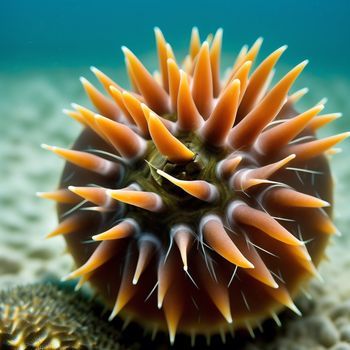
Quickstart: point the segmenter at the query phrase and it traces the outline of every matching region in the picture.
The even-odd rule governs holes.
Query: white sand
[[[83,97],[77,78],[70,78],[70,74],[64,74],[47,72],[38,74],[30,73],[24,73],[20,75],[2,74],[0,81],[0,89],[6,93],[2,98],[0,109],[1,113],[0,124],[1,135],[0,144],[2,163],[0,175],[0,233],[1,237],[0,256],[0,285],[3,286],[20,283],[31,282],[51,273],[57,276],[68,271],[70,258],[61,256],[65,246],[62,239],[52,240],[44,240],[45,233],[54,228],[56,221],[54,203],[40,199],[35,196],[36,191],[47,191],[56,188],[63,162],[40,148],[41,142],[66,146],[72,141],[79,131],[79,127],[72,121],[62,115],[61,111],[62,107],[68,106],[73,99]]]

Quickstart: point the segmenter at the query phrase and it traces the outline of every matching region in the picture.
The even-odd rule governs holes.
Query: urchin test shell
[[[81,82],[98,113],[76,104],[65,112],[83,125],[84,129],[71,150],[43,145],[67,160],[59,190],[40,195],[57,201],[60,224],[49,236],[63,235],[78,268],[67,277],[80,279],[80,285],[88,280],[112,310],[111,319],[119,313],[122,318],[135,320],[146,328],[168,330],[171,343],[177,331],[191,335],[223,333],[238,328],[247,328],[250,332],[266,318],[273,317],[285,306],[299,313],[293,299],[305,281],[317,274],[316,267],[322,259],[329,240],[336,230],[331,220],[332,180],[326,155],[347,133],[317,140],[314,131],[337,118],[337,114],[317,115],[323,108],[322,102],[299,115],[293,106],[306,92],[305,88],[290,95],[289,90],[307,62],[300,63],[270,88],[274,67],[286,47],[282,47],[273,52],[252,71],[252,67],[262,42],[259,38],[250,49],[243,48],[225,78],[220,78],[221,29],[201,44],[198,31],[193,30],[188,54],[180,69],[172,50],[160,31],[155,29],[161,73],[150,74],[131,51],[123,47],[127,69],[133,90],[125,90],[98,69],[91,69],[110,96],[106,97],[83,77]]]
[[[127,339],[120,330],[116,330],[116,324],[109,323],[103,315],[102,306],[92,301],[91,297],[87,297],[73,291],[71,287],[64,287],[46,283],[21,286],[0,291],[0,348],[4,350],[34,349],[41,350],[67,349],[76,350],[106,350],[110,349],[131,350],[139,349],[136,343]]]

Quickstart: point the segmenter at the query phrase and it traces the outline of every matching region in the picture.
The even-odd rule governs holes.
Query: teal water
[[[262,1],[258,0],[244,1],[217,0],[187,1],[138,0],[130,2],[125,1],[67,0],[54,1],[36,0],[1,1],[0,8],[0,39],[1,43],[0,70],[9,67],[16,70],[25,67],[88,65],[93,63],[97,65],[118,64],[122,63],[121,45],[127,45],[142,55],[148,53],[153,39],[152,27],[159,26],[176,50],[184,50],[187,46],[187,39],[191,28],[195,25],[199,27],[204,36],[220,27],[224,28],[225,33],[224,50],[228,52],[237,52],[244,43],[250,44],[259,36],[265,37],[265,44],[262,50],[263,55],[282,44],[290,45],[290,51],[284,60],[291,64],[307,58],[312,62],[314,72],[325,74],[349,72],[350,46],[350,28],[349,24],[350,4],[345,0],[315,0],[311,1],[295,0],[286,1],[274,0]]]

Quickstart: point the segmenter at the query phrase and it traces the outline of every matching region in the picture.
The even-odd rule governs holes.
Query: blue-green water
[[[125,45],[131,47],[140,55],[146,54],[153,45],[153,26],[159,26],[177,51],[186,48],[190,30],[195,25],[199,27],[204,36],[220,27],[224,28],[225,33],[224,50],[228,52],[237,52],[244,43],[250,44],[259,36],[264,36],[265,42],[262,53],[266,53],[283,44],[288,44],[290,49],[284,60],[288,63],[293,64],[306,58],[310,59],[314,73],[330,74],[334,73],[349,74],[350,50],[350,3],[345,0],[314,0],[310,1],[296,0],[283,1],[279,0],[266,0],[234,1],[230,0],[174,1],[148,0],[123,1],[69,0],[52,1],[36,0],[1,1],[0,8],[0,71],[8,66],[12,68],[52,66],[57,67],[77,65],[96,65],[119,64],[123,61],[120,46]]]

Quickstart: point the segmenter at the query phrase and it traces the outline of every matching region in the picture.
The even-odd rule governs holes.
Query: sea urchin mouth
[[[78,266],[67,278],[81,278],[79,285],[89,280],[112,309],[111,319],[120,313],[125,318],[135,320],[155,329],[168,329],[172,343],[178,330],[188,334],[210,334],[245,327],[250,331],[267,317],[277,317],[275,313],[285,306],[299,313],[292,299],[306,279],[317,273],[315,267],[322,258],[330,236],[336,232],[331,220],[332,182],[325,153],[346,137],[346,133],[319,140],[315,139],[315,130],[335,119],[335,114],[317,115],[324,108],[321,103],[298,115],[293,106],[305,92],[288,93],[307,62],[300,63],[269,89],[274,67],[286,47],[282,47],[273,52],[252,72],[252,67],[262,42],[259,38],[249,51],[243,47],[226,79],[220,79],[220,59],[222,30],[218,30],[211,42],[205,41],[201,44],[197,30],[193,29],[189,52],[180,69],[172,50],[160,31],[155,29],[161,73],[151,75],[131,51],[123,47],[133,91],[127,91],[96,68],[91,69],[111,97],[106,97],[83,77],[81,82],[99,114],[79,105],[65,112],[84,126],[84,130],[71,150],[48,146],[43,146],[67,160],[59,190],[40,195],[58,202],[60,224],[49,236],[64,235],[70,252]]]

